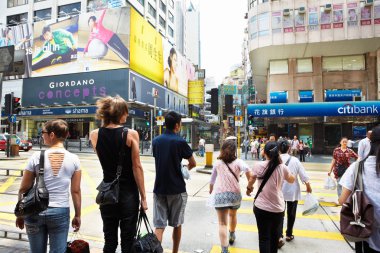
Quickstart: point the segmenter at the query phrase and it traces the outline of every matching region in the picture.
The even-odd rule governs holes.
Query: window
[[[349,56],[327,57],[323,57],[322,63],[323,71],[334,71],[355,70],[365,70],[365,59],[364,55],[354,55],[353,56]]]
[[[149,2],[148,4],[148,13],[155,18],[156,18],[156,10]]]
[[[297,59],[297,73],[306,73],[313,72],[312,61],[312,59],[310,58],[306,59]]]
[[[45,9],[34,11],[34,21],[38,22],[38,21],[51,19],[51,8],[47,8],[49,9]]]
[[[145,4],[145,0],[137,0],[143,7]]]
[[[174,18],[173,14],[169,11],[168,13],[169,19],[173,24],[174,22]]]
[[[166,12],[166,6],[161,0],[160,2],[160,8],[165,14]]]
[[[47,1],[45,0],[34,0],[35,4],[37,2]]]
[[[159,17],[159,23],[164,29],[166,26],[166,22],[160,15]]]
[[[10,8],[23,5],[28,4],[28,0],[7,0],[7,7]]]
[[[25,23],[28,22],[28,13],[23,13],[21,14],[9,16],[7,18],[7,25],[9,26],[13,26],[17,25],[21,23]]]
[[[173,8],[174,8],[174,2],[175,1],[171,0],[169,1],[169,5]]]
[[[168,27],[169,35],[172,37],[174,37],[174,33],[173,29],[169,26]]]
[[[257,6],[257,0],[249,0],[249,4],[248,8],[249,10],[254,7]]]
[[[288,72],[288,61],[286,60],[276,60],[274,61],[270,61],[270,74],[287,74]]]
[[[78,3],[74,3],[60,6],[58,6],[58,15],[59,17],[63,17],[72,14],[79,14],[81,10],[81,4],[79,1]]]
[[[258,15],[259,35],[259,37],[269,35],[269,14],[267,11],[266,13],[262,13]]]

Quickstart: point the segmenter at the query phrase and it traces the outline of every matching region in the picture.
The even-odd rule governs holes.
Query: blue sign
[[[354,139],[361,139],[366,137],[367,131],[367,127],[365,126],[353,126],[353,135]]]
[[[325,102],[317,103],[303,103],[281,104],[248,104],[248,115],[251,115],[255,117],[309,117],[332,116],[380,116],[380,101],[365,101],[361,102],[337,102],[323,103]]]
[[[353,97],[358,96],[362,96],[362,93],[360,89],[352,89],[348,90],[325,90],[325,95],[324,93],[325,98],[325,102],[329,102],[346,101],[353,101]]]
[[[270,103],[287,103],[288,95],[287,91],[280,91],[276,92],[270,92]]]
[[[236,108],[235,111],[235,116],[241,116],[242,112],[241,109]]]
[[[55,115],[61,115],[59,116],[66,115],[78,115],[91,114],[95,114],[97,108],[94,106],[90,106],[86,107],[75,107],[55,108],[46,108],[26,109],[22,109],[20,113],[20,116],[36,116]]]
[[[17,137],[15,143],[16,141],[16,145],[20,145],[20,139],[18,138]]]
[[[314,95],[312,90],[302,90],[304,91],[299,91],[299,101],[300,103],[307,102],[314,102]]]
[[[9,122],[12,123],[16,123],[17,119],[16,115],[14,114],[9,116],[8,115]]]

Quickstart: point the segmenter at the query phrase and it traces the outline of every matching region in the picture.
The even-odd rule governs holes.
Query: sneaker
[[[236,238],[235,232],[230,232],[229,237],[229,243],[231,246],[234,242]]]

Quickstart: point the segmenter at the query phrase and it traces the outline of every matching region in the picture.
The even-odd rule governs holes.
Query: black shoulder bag
[[[225,163],[231,173],[235,178],[238,183],[239,183],[238,177],[237,177],[235,173],[233,173],[233,172],[230,167],[229,167],[227,163]]]
[[[267,171],[266,172],[263,178],[263,180],[257,192],[255,197],[254,198],[254,203],[263,189],[265,185],[273,173],[274,171],[277,167],[276,167],[272,169]]]
[[[34,215],[39,213],[47,209],[49,204],[49,193],[45,185],[44,178],[44,155],[45,151],[42,150],[40,155],[39,170],[36,176],[35,184],[26,192],[22,194],[22,198],[17,202],[14,213],[18,217],[24,217]]]
[[[103,180],[96,189],[99,191],[96,198],[96,203],[100,205],[106,205],[117,204],[119,200],[119,193],[120,189],[119,184],[119,178],[121,174],[122,170],[122,163],[123,159],[125,156],[125,148],[127,137],[128,132],[128,128],[124,128],[123,131],[122,146],[120,151],[119,152],[119,157],[117,165],[117,169],[116,178],[111,182],[107,183]]]

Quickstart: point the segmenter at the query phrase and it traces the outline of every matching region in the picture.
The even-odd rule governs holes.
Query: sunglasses
[[[41,131],[42,134],[48,133],[47,134],[50,132],[46,131]]]

